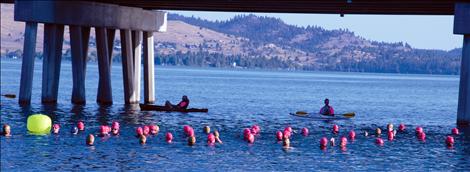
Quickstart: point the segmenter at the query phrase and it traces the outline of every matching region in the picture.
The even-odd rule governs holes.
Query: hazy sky
[[[441,49],[448,50],[462,46],[462,35],[453,35],[453,16],[433,16],[389,15],[345,15],[343,18],[338,15],[324,14],[294,14],[272,13],[253,13],[256,15],[280,18],[286,23],[300,26],[315,25],[323,27],[327,29],[334,29],[345,28],[356,33],[356,35],[372,40],[390,42],[408,42],[412,47],[428,49]],[[248,13],[220,12],[205,12],[183,11],[170,11],[170,13],[176,13],[187,16],[194,16],[209,20],[227,20],[236,15],[245,14],[250,14]]]

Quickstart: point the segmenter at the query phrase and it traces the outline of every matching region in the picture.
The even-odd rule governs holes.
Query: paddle
[[[3,96],[9,98],[16,98],[16,95],[14,94],[5,94],[1,96]]]
[[[351,118],[355,116],[355,113],[353,112],[348,112],[350,113],[339,114],[335,114],[332,116],[342,116],[347,118]],[[301,116],[306,116],[310,113],[303,111],[298,111],[297,110],[296,115]],[[327,116],[331,116],[329,115],[324,115]],[[322,115],[324,114],[319,114]]]

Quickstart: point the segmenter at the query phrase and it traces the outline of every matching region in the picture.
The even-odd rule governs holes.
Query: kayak
[[[298,117],[307,118],[323,120],[336,120],[349,119],[355,116],[355,114],[353,113],[338,114],[330,115],[325,115],[318,113],[302,113],[296,112],[298,113],[289,113],[290,115]]]
[[[207,113],[208,111],[208,109],[204,108],[200,109],[196,108],[183,109],[179,109],[169,108],[165,106],[155,105],[144,104],[140,104],[140,109],[143,111],[157,111],[174,112],[181,112],[185,113],[190,112],[203,112]]]

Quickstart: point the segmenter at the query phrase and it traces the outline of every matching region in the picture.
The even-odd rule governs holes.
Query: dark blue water
[[[470,140],[457,135],[455,148],[451,149],[445,147],[444,138],[455,125],[459,76],[407,75],[318,72],[292,72],[181,68],[156,66],[156,87],[157,103],[162,104],[165,100],[178,101],[182,95],[188,95],[191,100],[191,107],[209,107],[209,113],[179,113],[139,112],[123,105],[123,93],[122,72],[120,64],[113,64],[112,69],[113,105],[105,107],[95,104],[98,78],[97,64],[88,63],[86,79],[87,104],[83,106],[74,106],[70,103],[72,79],[70,62],[63,62],[60,80],[58,106],[45,106],[40,103],[42,65],[38,61],[35,69],[32,102],[31,107],[19,107],[16,99],[1,98],[1,122],[12,125],[12,138],[1,137],[1,170],[23,171],[66,170],[122,170],[217,171],[227,170],[234,171],[260,170],[279,171],[302,171],[325,170],[329,171],[374,170],[400,171],[455,170],[461,171],[470,169]],[[337,112],[356,112],[356,117],[350,120],[328,121],[316,121],[287,115],[298,110],[317,111],[327,96]],[[63,125],[60,135],[36,136],[27,134],[26,127],[27,116],[34,113],[48,114],[54,122]],[[1,59],[1,92],[18,94],[21,62]],[[408,132],[398,134],[393,142],[386,141],[384,146],[374,145],[375,137],[365,137],[361,133],[365,131],[372,133],[377,126],[385,129],[386,123],[407,123]],[[99,125],[110,125],[112,121],[119,121],[123,131],[119,137],[98,138],[95,145],[91,147],[85,145],[85,134],[97,132]],[[318,141],[322,136],[338,138],[353,129],[358,133],[358,138],[343,151],[337,146],[320,151]],[[308,126],[311,134],[306,138],[296,133],[291,140],[292,149],[285,150],[275,141],[274,133],[289,124],[296,130]],[[142,124],[159,124],[161,132],[158,136],[149,138],[147,145],[140,145],[134,135],[134,129]],[[224,144],[213,147],[205,145],[206,136],[201,130],[205,124],[219,130]],[[253,124],[260,124],[262,132],[253,145],[249,145],[241,139],[242,129]],[[191,125],[196,129],[197,145],[192,147],[187,146],[182,131],[182,125]],[[86,132],[72,136],[68,131],[79,119],[86,122]],[[426,142],[417,141],[412,129],[418,125],[423,126],[427,135]],[[169,131],[175,135],[174,143],[168,145],[164,140],[164,133]],[[329,133],[332,124],[337,124],[342,128],[339,136]]]

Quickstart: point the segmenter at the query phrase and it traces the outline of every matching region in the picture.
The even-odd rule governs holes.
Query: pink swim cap
[[[148,126],[144,126],[143,129],[143,133],[144,135],[148,135],[150,131],[150,128]]]
[[[447,136],[446,139],[446,144],[448,147],[452,147],[453,146],[455,141],[454,139],[455,138],[451,136]]]
[[[77,128],[82,131],[84,130],[85,126],[83,122],[84,121],[79,121],[77,124]]]
[[[377,138],[376,140],[376,144],[381,145],[385,144],[384,143],[383,139],[381,138]]]
[[[113,122],[112,123],[112,128],[115,129],[119,129],[120,127],[120,126],[119,122],[115,121]]]
[[[166,135],[166,141],[169,143],[171,143],[173,139],[173,135],[169,132],[167,132]]]
[[[388,131],[388,140],[390,140],[390,141],[394,139],[394,135],[393,131]]]
[[[419,126],[417,126],[415,132],[416,130],[416,134],[418,134],[424,132],[423,128]]]
[[[326,137],[322,137],[320,140],[320,147],[326,148],[328,143],[328,139]]]
[[[144,134],[143,131],[142,127],[138,127],[136,130],[136,134],[139,136]]]
[[[214,144],[215,142],[215,137],[211,132],[207,137],[207,143],[210,144]]]
[[[288,126],[283,130],[285,131],[289,131],[287,132],[292,133],[293,130],[292,129],[290,126]]]
[[[284,130],[283,134],[284,138],[290,139],[291,135],[291,132],[288,130]]]
[[[356,134],[354,130],[351,130],[349,133],[349,138],[352,140],[354,140],[356,136]]]
[[[424,132],[420,132],[419,134],[418,132],[418,139],[422,141],[424,141],[426,138],[426,134]]]
[[[341,136],[340,145],[340,146],[345,147],[347,144],[348,143],[348,139],[347,138],[343,136],[342,138]]]
[[[453,128],[452,130],[452,134],[457,135],[459,135],[459,131],[458,128]]]
[[[308,136],[309,132],[308,128],[302,128],[301,132],[303,136]]]
[[[58,124],[54,124],[53,127],[55,129],[59,129],[60,127],[60,125]]]
[[[276,137],[278,141],[282,141],[283,137],[283,135],[281,131],[277,131],[276,133]]]
[[[404,124],[402,122],[399,126],[399,131],[402,131],[403,132],[406,128]]]
[[[332,132],[336,134],[339,132],[339,126],[335,124],[334,123]]]

